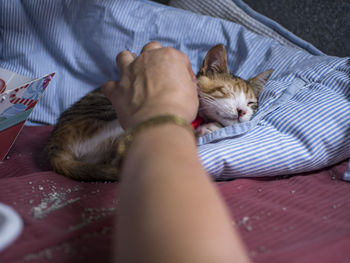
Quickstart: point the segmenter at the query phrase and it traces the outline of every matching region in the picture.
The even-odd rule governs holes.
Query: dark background
[[[312,44],[326,54],[335,56],[346,57],[350,56],[350,0],[244,0],[251,8],[274,20],[298,36]],[[163,4],[167,4],[169,0],[152,0]]]

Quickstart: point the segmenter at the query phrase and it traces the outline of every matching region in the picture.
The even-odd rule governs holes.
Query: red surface
[[[24,230],[18,239],[0,255],[0,262],[52,262],[56,263],[97,262],[109,262],[113,249],[114,218],[118,201],[118,183],[84,183],[71,180],[51,172],[45,157],[44,149],[51,127],[25,127],[5,161],[0,166],[0,201],[13,207],[22,216],[24,223]],[[261,263],[290,262],[350,263],[350,184],[340,180],[342,173],[346,170],[347,161],[317,172],[285,178],[257,179],[240,179],[232,181],[215,183],[225,200],[236,226],[240,233],[253,261]]]
[[[6,82],[4,80],[0,78],[0,94],[4,92],[6,89]]]
[[[17,124],[9,128],[2,131],[0,131],[0,160],[3,160],[16,138],[18,134],[21,130],[25,122],[25,121],[22,122]]]

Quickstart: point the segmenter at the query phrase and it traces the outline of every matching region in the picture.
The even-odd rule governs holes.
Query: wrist
[[[177,147],[185,147],[187,148],[192,147],[196,150],[196,141],[194,136],[192,132],[188,129],[172,123],[167,123],[165,124],[151,127],[135,135],[134,139],[130,145],[128,150],[132,148],[139,148],[144,147],[145,151],[153,150],[159,147],[162,147],[168,151],[172,147],[176,146]],[[129,150],[128,152],[126,156],[130,155],[129,154]]]
[[[197,154],[196,142],[192,133],[180,126],[168,123],[163,125],[151,127],[136,135],[133,141],[129,147],[126,155],[123,161],[121,173],[121,181],[130,180],[136,176],[157,178],[174,173],[180,178],[186,178],[188,175],[186,171],[182,170],[183,164],[189,164],[185,167],[199,167],[200,163]]]
[[[170,140],[174,138],[178,138],[178,134],[173,132],[173,130],[181,130],[180,134],[186,133],[187,135],[180,136],[190,138],[190,142],[191,140],[194,147],[195,145],[195,138],[194,131],[192,127],[187,121],[182,118],[175,115],[160,115],[141,122],[132,128],[125,131],[125,132],[119,139],[118,144],[117,155],[119,159],[116,163],[120,166],[122,166],[123,160],[127,154],[130,147],[135,144],[134,140],[141,137],[145,137],[143,135],[151,136],[148,140],[163,140],[166,144],[166,140]]]
[[[196,116],[197,112],[196,107],[190,110],[186,107],[182,107],[179,105],[171,105],[171,102],[166,105],[162,104],[156,105],[143,105],[142,109],[136,111],[128,118],[128,122],[126,124],[126,128],[133,128],[143,122],[156,117],[165,115],[169,115],[176,116],[184,120],[189,123],[193,121]]]

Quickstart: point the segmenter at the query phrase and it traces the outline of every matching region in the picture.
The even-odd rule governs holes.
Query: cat
[[[202,136],[224,127],[244,122],[249,121],[258,108],[258,95],[264,87],[274,70],[268,70],[252,78],[245,80],[239,77],[230,74],[227,63],[227,55],[225,47],[221,44],[211,48],[208,52],[197,75],[197,80],[199,88],[199,99],[200,103],[199,112],[199,116],[203,118],[206,124],[199,126],[196,130],[198,136]]]
[[[101,88],[97,88],[80,99],[61,114],[56,125],[51,134],[46,148],[50,164],[55,172],[77,180],[88,181],[106,180],[111,181],[118,180],[118,176],[116,152],[119,137],[123,132],[111,103],[103,94]],[[199,101],[200,99],[199,115],[205,122],[196,129],[198,136],[207,134],[225,126],[248,121],[257,109],[257,98],[272,72],[272,70],[267,71],[253,78],[246,81],[229,73],[227,66],[226,48],[220,44],[211,48],[208,52],[197,75]]]

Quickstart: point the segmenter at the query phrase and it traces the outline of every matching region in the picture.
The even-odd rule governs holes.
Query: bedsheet
[[[29,124],[54,124],[60,113],[79,98],[108,79],[119,79],[119,74],[115,68],[114,55],[125,48],[138,53],[146,42],[156,40],[167,46],[172,46],[185,52],[191,60],[193,71],[197,70],[208,49],[219,42],[223,43],[228,50],[229,66],[232,73],[246,79],[271,68],[275,71],[259,97],[259,110],[251,122],[224,128],[200,138],[198,142],[198,151],[202,162],[208,172],[214,179],[221,180],[241,177],[274,176],[284,174],[292,174],[319,169],[337,163],[350,157],[350,117],[348,113],[350,109],[350,58],[340,58],[323,55],[314,55],[302,47],[296,48],[284,45],[273,39],[252,33],[241,25],[220,19],[196,14],[182,10],[143,1],[80,0],[74,1],[57,0],[47,1],[42,0],[21,2],[1,0],[0,33],[1,45],[0,66],[25,75],[38,75],[57,70],[55,79],[31,115]]]
[[[118,79],[119,74],[114,67],[114,55],[124,48],[138,53],[143,44],[151,40],[156,40],[184,51],[190,58],[193,69],[197,71],[207,49],[220,42],[226,45],[230,59],[229,64],[232,73],[247,78],[273,66],[275,72],[261,97],[262,109],[249,124],[221,130],[200,140],[199,152],[203,162],[213,178],[220,179],[239,177],[276,175],[274,178],[239,179],[214,183],[226,202],[232,217],[233,223],[240,233],[254,262],[349,262],[350,254],[350,209],[348,184],[340,179],[346,170],[349,153],[348,123],[350,62],[348,58],[329,57],[319,53],[305,43],[297,48],[285,46],[270,38],[254,34],[241,25],[218,19],[142,1],[87,0],[17,1],[0,0],[0,66],[33,77],[57,70],[57,77],[27,124],[53,124],[60,112],[86,93],[108,79]],[[118,211],[118,183],[87,183],[74,181],[52,172],[47,162],[44,148],[52,126],[25,127],[6,159],[0,163],[0,201],[10,206],[19,213],[23,220],[24,228],[19,238],[8,248],[0,254],[0,262],[108,262],[113,253],[113,236],[118,227],[114,225],[114,218]],[[295,151],[302,161],[308,161],[307,169],[290,165],[296,159],[282,161],[288,170],[269,170],[275,163],[255,160],[247,162],[239,158],[245,148],[239,138],[245,137],[258,139],[259,143],[248,147],[260,147],[262,156],[275,150],[266,146],[270,142],[257,135],[262,129],[273,133],[282,128],[282,135],[269,137],[275,145],[286,139],[298,138],[298,142],[306,151]],[[323,136],[318,142],[306,140],[296,121],[293,126],[274,126],[276,116],[283,121],[283,112],[294,111],[290,106],[294,104],[298,113],[308,115],[302,109],[319,106],[317,100],[330,93],[336,107],[325,115],[332,117],[344,105],[339,116],[332,118],[321,129]],[[262,165],[264,173],[244,170],[252,164]],[[319,151],[311,145],[325,146],[326,151]],[[323,169],[307,173],[299,172],[319,168]],[[337,145],[328,139],[336,137]],[[241,169],[240,173],[233,171],[231,167]],[[295,173],[294,177],[287,177],[286,173]],[[327,111],[327,100],[322,104]],[[304,98],[312,98],[306,104]],[[234,1],[242,8],[240,1]],[[278,150],[274,158],[279,158]]]
[[[44,149],[52,126],[25,127],[8,156],[0,165],[0,201],[14,208],[23,219],[23,231],[17,240],[0,254],[0,262],[8,263],[27,262],[44,263],[109,262],[113,253],[113,238],[119,226],[114,226],[114,218],[118,211],[118,183],[103,182],[95,183],[78,182],[52,172],[46,159]],[[346,161],[316,172],[296,175],[292,177],[285,176],[276,178],[242,179],[215,183],[229,210],[234,224],[239,231],[253,261],[257,263],[290,263],[294,262],[303,263],[317,262],[322,263],[348,263],[350,258],[350,205],[349,201],[350,195],[348,183],[341,180],[342,175],[347,167]]]
[[[196,14],[179,9],[161,5],[147,1],[81,0],[74,1],[58,0],[47,1],[43,0],[21,2],[1,0],[0,33],[1,45],[0,66],[23,75],[35,77],[57,71],[56,77],[31,115],[28,124],[55,124],[60,113],[77,100],[109,79],[119,79],[119,73],[115,67],[115,55],[126,48],[138,54],[145,43],[155,40],[167,46],[171,46],[181,50],[189,57],[193,70],[197,72],[205,55],[209,48],[219,43],[223,43],[228,51],[230,69],[233,74],[246,78],[253,76],[268,68],[276,69],[272,77],[293,71],[296,64],[310,59],[309,64],[315,63],[309,51],[284,45],[271,38],[255,34],[238,24],[215,18]]]

